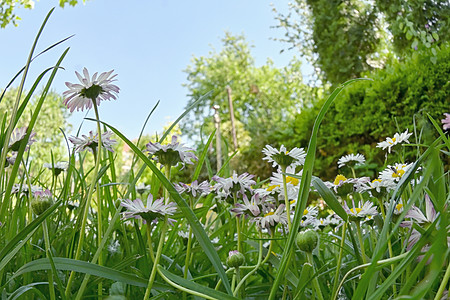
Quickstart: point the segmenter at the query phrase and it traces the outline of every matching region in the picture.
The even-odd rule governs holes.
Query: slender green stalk
[[[365,264],[367,263],[366,255],[365,252],[363,239],[361,229],[360,221],[356,221],[355,224],[357,228],[357,234],[361,250],[361,254],[364,265]]]
[[[102,241],[103,234],[102,225],[102,201],[99,184],[97,182],[97,187],[96,191],[97,195],[97,211],[98,209],[97,216],[97,225],[98,227],[97,242],[98,247],[99,249]],[[100,300],[102,297],[102,282],[101,280],[98,284],[98,296]],[[103,264],[103,257],[100,253],[100,255],[98,259],[98,263],[101,267]]]
[[[94,170],[92,176],[92,181],[89,187],[88,193],[83,212],[82,217],[82,221],[80,231],[79,239],[74,259],[78,260],[81,254],[82,247],[83,247],[87,217],[89,210],[92,197],[94,189],[97,185],[97,174],[98,174],[101,157],[101,131],[100,124],[101,123],[97,122],[98,146],[96,149],[93,149],[95,160],[95,165]],[[75,275],[75,271],[71,271],[67,284],[65,293],[68,298],[70,295],[70,291],[73,280]],[[99,120],[99,117],[97,105],[95,99],[92,99],[95,113],[97,120]],[[102,199],[98,199],[99,203]]]
[[[450,264],[448,264],[447,268],[441,283],[437,292],[435,296],[434,300],[438,300],[441,299],[443,293],[446,288],[448,281],[450,277]]]
[[[317,276],[314,276],[313,280],[313,286],[316,292],[317,296],[317,297],[319,300],[323,300],[324,299],[321,291]],[[312,252],[305,252],[307,256],[308,262],[312,265],[313,271],[315,270],[313,258]]]
[[[345,243],[346,230],[347,226],[347,222],[344,222],[343,226],[342,227],[342,231],[340,247],[339,254],[336,267],[336,271],[333,286],[333,295],[337,295],[339,291],[337,289],[338,284],[339,280],[339,276],[341,265],[343,253],[343,251]]]
[[[47,254],[47,258],[51,252],[51,247],[48,230],[47,221],[48,220],[44,220],[42,224],[43,231],[44,235],[44,241]],[[49,290],[50,298],[51,300],[55,300],[56,299],[54,286],[53,277],[53,273],[52,268],[48,270]]]
[[[167,214],[164,219],[164,224],[163,222],[161,231],[160,238],[154,262],[151,273],[149,279],[148,285],[143,299],[148,300],[150,296],[152,287],[156,276],[157,269],[162,253],[163,246],[165,241],[165,235],[167,230],[168,220]],[[172,166],[168,165],[164,167],[166,179],[170,182],[171,171],[171,167]],[[164,189],[165,204],[167,205],[170,200],[170,195],[168,190]]]
[[[188,237],[187,247],[186,252],[185,264],[184,269],[183,278],[186,279],[189,271],[190,260],[191,256],[192,238],[192,228],[189,228]],[[185,293],[183,293],[183,299],[185,299],[187,298],[187,294]]]
[[[165,235],[167,230],[167,226],[168,218],[169,217],[165,216],[164,222],[162,225],[161,233],[160,234],[160,238],[155,258],[151,273],[149,279],[148,285],[143,300],[148,300],[150,296],[151,290],[152,287],[156,276],[157,267],[159,263],[161,256],[164,243],[165,239]]]
[[[285,202],[285,207],[287,216],[288,228],[290,233],[291,231],[291,227],[292,227],[291,223],[290,214],[290,204],[287,191],[287,187],[286,172],[286,166],[282,166],[282,172],[283,186]]]
[[[152,226],[150,222],[147,222],[146,227],[147,241],[149,249],[149,254],[152,261],[154,264],[155,258],[153,250],[152,240],[151,238]]]

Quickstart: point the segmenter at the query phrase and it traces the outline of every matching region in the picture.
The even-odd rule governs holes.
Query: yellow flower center
[[[401,178],[405,173],[405,171],[401,169],[400,170],[396,170],[398,171],[392,173],[392,177],[395,178]]]
[[[271,185],[273,186],[269,186],[267,189],[268,192],[269,190],[269,192],[275,189],[276,188],[280,186],[278,185]]]
[[[381,179],[374,179],[372,182],[372,183],[379,182],[381,183]]]
[[[299,184],[299,180],[295,178],[288,176],[286,178],[286,182],[289,183],[294,184],[292,185],[297,185]]]
[[[334,185],[338,185],[340,182],[341,181],[345,182],[347,179],[346,177],[340,174],[336,176],[334,183]]]
[[[399,211],[402,209],[403,205],[403,204],[400,203],[396,205],[396,210]]]
[[[303,215],[307,215],[309,213],[308,209],[305,209],[303,213]]]
[[[361,212],[362,209],[360,208],[353,208],[349,210],[354,214],[357,214]]]
[[[290,202],[290,204],[292,204],[296,203],[296,200],[294,199],[293,198]]]
[[[272,210],[271,212],[269,212],[263,216],[266,217],[274,214],[274,213]]]
[[[388,143],[392,145],[393,144],[396,142],[396,138],[394,138],[396,137],[392,138],[392,142],[389,141]]]

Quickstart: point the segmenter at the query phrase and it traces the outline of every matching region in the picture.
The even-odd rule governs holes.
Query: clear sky
[[[280,54],[280,50],[288,46],[270,39],[284,34],[284,30],[271,28],[276,23],[270,2],[259,0],[238,0],[220,1],[206,0],[192,1],[154,0],[148,1],[126,0],[91,0],[75,7],[58,8],[58,1],[42,0],[37,2],[33,10],[20,9],[16,12],[22,19],[17,27],[10,25],[4,29],[0,29],[0,89],[4,88],[9,81],[25,63],[34,38],[45,16],[52,7],[57,6],[47,24],[37,48],[37,52],[66,37],[75,34],[73,38],[37,59],[32,65],[27,87],[29,87],[40,72],[54,64],[65,49],[71,47],[62,65],[66,69],[59,72],[52,86],[53,91],[61,93],[66,89],[64,81],[77,82],[75,71],[81,72],[84,66],[92,73],[113,70],[118,74],[116,83],[121,89],[118,100],[100,104],[100,118],[116,127],[130,139],[137,137],[148,114],[159,99],[161,102],[157,110],[148,123],[145,133],[153,133],[160,130],[169,120],[173,121],[182,113],[187,101],[187,90],[181,85],[187,81],[184,71],[193,56],[206,56],[213,47],[219,52],[221,48],[220,41],[226,31],[236,34],[244,34],[249,42],[254,45],[252,53],[257,65],[263,65],[269,56],[278,67],[286,66],[295,52],[289,51]],[[74,112],[69,121],[77,128],[85,114],[84,112]],[[287,4],[283,1],[278,1],[273,4],[280,11],[286,12]],[[87,133],[91,125],[87,125],[82,133]]]

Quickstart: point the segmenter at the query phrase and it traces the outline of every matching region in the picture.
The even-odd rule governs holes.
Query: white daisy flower
[[[290,167],[295,168],[296,166],[303,165],[305,162],[306,153],[303,148],[298,148],[296,147],[289,151],[288,152],[286,148],[283,144],[279,150],[269,145],[265,145],[267,146],[261,151],[266,155],[263,159],[268,161],[269,163],[271,162],[273,167],[279,166],[286,167]]]
[[[351,162],[355,162],[355,165],[360,165],[364,164],[365,160],[365,159],[364,155],[360,154],[353,155],[355,154],[351,154],[343,156],[338,160],[338,168],[340,168],[347,164]]]
[[[247,196],[243,194],[243,198],[244,204],[238,203],[236,203],[235,207],[231,209],[231,212],[235,213],[238,217],[244,214],[251,217],[256,217],[260,215],[261,211],[264,207],[264,204],[259,194],[254,194],[249,201]]]
[[[208,181],[203,181],[203,182],[199,184],[197,180],[196,180],[191,183],[192,184],[187,184],[180,182],[179,183],[174,185],[175,188],[180,194],[184,192],[192,194],[193,197],[196,197],[198,193],[200,195],[198,196],[203,196],[208,195],[211,191],[211,187]]]
[[[258,227],[257,228],[270,230],[280,223],[283,225],[287,225],[287,217],[284,204],[280,204],[276,210],[271,209],[269,210],[267,209],[262,217],[258,217],[254,219]]]
[[[394,215],[398,215],[402,213],[403,211],[403,205],[402,203],[398,203],[394,205],[394,209],[393,211]],[[386,210],[389,209],[390,205],[390,202],[386,202],[384,203]]]
[[[88,136],[82,134],[82,138],[71,136],[73,137],[69,137],[69,141],[73,143],[75,152],[81,152],[87,149],[89,151],[93,154],[93,149],[97,150],[98,142],[98,133],[94,134],[94,132],[90,131]],[[103,147],[110,152],[114,152],[112,146],[118,141],[110,139],[112,135],[112,132],[105,131],[107,132],[102,133],[101,139]]]
[[[27,195],[29,194],[29,186],[26,184],[21,185],[19,184],[14,184],[12,188],[12,189],[11,193],[14,194],[21,192],[20,196]],[[31,185],[31,194],[33,195],[37,192],[41,192],[44,190],[39,186]]]
[[[20,128],[15,128],[11,134],[11,135],[8,148],[13,151],[18,151],[20,147],[21,143],[24,139],[28,128],[27,127],[24,127]],[[25,147],[25,151],[27,151],[32,144],[36,141],[34,138],[36,134],[36,133],[32,131],[29,138],[27,142],[27,146]]]
[[[244,173],[238,176],[234,170],[233,175],[228,178],[223,178],[216,175],[212,177],[212,181],[213,180],[217,182],[213,187],[218,194],[224,198],[231,196],[230,194],[240,192],[243,196],[246,191],[252,191],[252,185],[257,184],[252,178],[255,176],[247,173]]]
[[[136,191],[140,194],[142,195],[144,193],[148,191],[150,191],[151,187],[150,185],[146,185],[146,184],[141,182],[140,184],[139,182],[139,184],[135,186]]]
[[[67,82],[65,84],[70,89],[63,93],[63,97],[65,98],[64,103],[72,113],[76,108],[77,111],[92,108],[93,102],[94,100],[99,107],[101,100],[108,100],[112,99],[116,100],[120,89],[115,85],[111,83],[117,79],[114,79],[117,75],[110,76],[114,70],[102,73],[97,77],[98,72],[94,74],[91,80],[88,70],[84,67],[83,72],[84,77],[77,72],[75,72],[81,84],[75,84]]]
[[[150,142],[146,145],[147,150],[154,160],[165,166],[175,166],[179,163],[182,163],[183,167],[186,164],[193,164],[193,161],[197,161],[198,159],[194,153],[193,154],[194,149],[185,146],[177,141],[178,137],[174,135],[172,139],[171,143],[163,145],[157,142],[154,143]]]
[[[67,162],[58,162],[54,164],[50,163],[44,163],[43,166],[44,167],[50,170],[52,170],[56,177],[57,176],[62,172],[65,171],[69,167],[69,163]]]
[[[273,172],[270,178],[270,185],[268,190],[273,191],[279,194],[279,199],[284,199],[284,191],[283,176],[282,171],[278,168],[277,172]],[[300,179],[287,175],[286,178],[286,188],[289,201],[294,200],[292,204],[295,205],[295,203],[298,198],[299,189],[300,183]],[[293,174],[300,176],[302,175],[302,171],[295,173],[295,169],[291,167],[286,168],[286,173]]]
[[[412,163],[408,164],[396,163],[392,166],[388,165],[386,169],[380,172],[379,178],[383,181],[387,181],[399,182],[402,177],[409,169],[413,164]]]
[[[405,143],[409,143],[408,139],[412,134],[413,133],[408,133],[408,129],[403,133],[395,133],[393,138],[387,137],[385,141],[378,143],[376,147],[384,149],[388,148],[388,153],[392,152],[391,151],[391,148],[396,145],[405,142]]]
[[[359,221],[365,218],[366,216],[371,215],[373,216],[378,214],[376,206],[375,207],[371,201],[366,201],[361,207],[361,203],[357,206],[356,207],[353,203],[353,208],[349,208],[346,202],[344,202],[343,207],[349,216],[350,219],[355,221]]]
[[[154,200],[151,194],[148,197],[146,207],[143,203],[141,199],[137,199],[133,201],[128,199],[122,200],[121,205],[128,210],[122,213],[122,219],[131,218],[142,219],[147,222],[151,222],[157,220],[163,220],[166,215],[173,215],[176,211],[176,204],[173,202],[171,202],[166,205],[164,203],[164,199],[162,198]],[[175,220],[169,219],[169,223],[171,224]]]

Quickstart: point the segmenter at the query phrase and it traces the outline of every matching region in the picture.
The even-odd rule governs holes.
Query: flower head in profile
[[[165,215],[173,215],[176,210],[176,204],[173,202],[171,202],[166,205],[163,198],[158,199],[154,200],[152,194],[149,194],[147,201],[147,205],[144,205],[141,199],[132,200],[126,199],[121,202],[121,206],[125,207],[127,210],[121,214],[123,219],[130,218],[142,219],[146,222],[154,222],[160,220],[164,220]],[[174,220],[168,219],[170,224],[172,224]]]
[[[296,147],[289,151],[288,151],[284,145],[281,146],[279,150],[269,145],[265,145],[267,146],[261,151],[266,155],[263,159],[268,161],[269,163],[271,162],[273,167],[279,166],[285,168],[290,167],[295,168],[296,166],[303,165],[305,161],[306,154],[303,148],[298,148]]]
[[[174,185],[175,189],[180,193],[184,192],[190,194],[194,197],[198,196],[196,195],[203,196],[208,195],[211,191],[211,187],[208,181],[204,181],[199,184],[197,180],[196,180],[191,183],[192,184],[187,184],[180,182],[179,183]]]
[[[89,151],[93,153],[97,149],[98,145],[98,134],[94,134],[94,132],[90,131],[88,136],[82,134],[82,138],[76,137],[69,137],[70,142],[74,143],[74,152],[81,152],[87,149]],[[105,131],[107,132],[102,133],[101,137],[101,141],[104,148],[110,152],[114,152],[112,147],[116,142],[116,140],[111,140],[112,132]]]
[[[216,175],[212,177],[212,181],[213,180],[217,182],[213,187],[216,192],[217,192],[219,196],[226,198],[230,196],[231,194],[236,193],[240,193],[243,195],[248,191],[252,191],[252,185],[257,184],[252,178],[255,176],[247,173],[239,175],[234,171],[232,177],[224,178]]]
[[[114,79],[118,74],[112,75],[114,70],[102,73],[98,76],[96,72],[91,78],[87,69],[83,68],[83,76],[77,72],[75,72],[80,82],[81,83],[75,83],[66,82],[65,84],[70,89],[63,93],[64,103],[72,113],[76,108],[77,111],[92,108],[93,104],[94,100],[97,106],[98,106],[102,100],[106,100],[117,99],[120,88],[112,83],[117,79]]]
[[[43,166],[44,167],[48,169],[53,171],[54,175],[57,176],[68,168],[69,164],[68,162],[58,162],[56,163],[44,163]]]
[[[140,183],[139,184],[135,186],[136,191],[140,194],[142,195],[143,194],[148,191],[150,191],[151,187],[150,185],[146,185],[146,184],[142,182]]]
[[[247,215],[245,216],[255,217],[259,216],[261,212],[264,208],[264,204],[263,200],[259,194],[254,194],[249,201],[247,195],[243,195],[243,199],[244,203],[236,203],[234,208],[231,209],[231,213],[232,212],[236,214],[236,216]]]
[[[53,204],[52,193],[47,189],[43,191],[42,190],[34,192],[34,197],[31,201],[31,207],[33,211],[36,215],[40,215],[44,212]]]
[[[193,164],[193,161],[197,161],[198,159],[194,153],[193,154],[194,149],[185,146],[177,141],[178,137],[173,134],[171,143],[163,145],[157,142],[154,143],[150,142],[146,145],[147,152],[151,155],[154,160],[157,161],[164,166],[175,166],[179,163],[183,164],[183,166],[186,164]]]
[[[450,128],[450,114],[448,113],[444,113],[445,117],[445,118],[441,120],[441,121],[443,125],[443,130],[449,130]]]
[[[22,142],[23,142],[26,136],[26,133],[28,129],[27,127],[23,127],[21,128],[15,128],[11,135],[9,142],[9,147],[8,145],[9,150],[14,151],[18,151]],[[26,142],[27,144],[25,150],[26,152],[32,144],[36,141],[34,138],[36,134],[36,133],[32,131],[30,135],[28,140]]]
[[[256,222],[257,227],[261,229],[266,229],[270,231],[274,229],[277,224],[287,225],[287,216],[284,204],[280,204],[276,210],[272,209],[274,208],[265,207],[264,212],[263,210],[263,215],[254,219],[254,222]]]
[[[387,137],[385,141],[378,143],[376,147],[384,149],[388,148],[388,153],[392,152],[391,151],[391,148],[396,145],[405,142],[405,143],[409,143],[408,139],[412,134],[413,133],[408,133],[408,129],[403,133],[395,133],[393,138]]]
[[[338,161],[338,168],[340,168],[346,165],[348,165],[352,163],[356,165],[360,165],[364,164],[365,160],[365,159],[364,155],[360,154],[356,154],[356,155],[352,153],[353,154],[346,155],[341,157]]]

